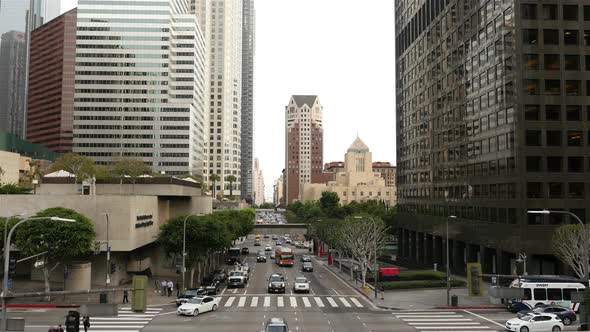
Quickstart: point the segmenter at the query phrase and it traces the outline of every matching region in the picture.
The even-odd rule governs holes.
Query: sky
[[[324,139],[324,163],[332,161],[343,161],[345,152],[358,135],[369,147],[373,155],[373,161],[388,161],[395,165],[395,104],[394,1],[390,0],[255,0],[256,16],[254,91],[255,128],[254,133],[255,157],[259,158],[265,181],[265,200],[272,201],[273,182],[279,177],[284,166],[285,129],[284,124],[285,108],[292,94],[317,94],[323,107]]]

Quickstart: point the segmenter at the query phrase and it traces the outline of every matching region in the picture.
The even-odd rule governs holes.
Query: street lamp
[[[26,215],[27,213],[22,213],[7,217],[4,223],[4,231],[3,238],[4,250],[6,250],[6,242],[8,230],[8,223],[9,219]]]
[[[449,243],[449,219],[454,218],[452,219],[458,218],[454,215],[451,215],[446,218],[446,285],[447,287],[446,292],[447,302],[447,306],[450,306],[450,292],[451,288],[450,277],[450,264]]]
[[[185,276],[186,264],[185,266],[186,260],[186,223],[188,219],[191,215],[187,215],[184,220],[183,223],[183,242],[182,261],[182,288],[184,291],[185,287]]]
[[[581,225],[584,232],[584,236],[586,240],[589,238],[588,228],[586,226],[578,216],[568,211],[554,210],[549,210],[543,209],[545,210],[528,210],[527,213],[530,214],[541,214],[545,215],[554,214],[564,214],[572,217]],[[585,279],[590,288],[590,264],[587,247],[584,251],[584,260],[586,263],[586,274]]]
[[[518,255],[518,259],[516,259],[516,262],[523,263],[523,275],[528,275],[526,265],[527,257],[526,253],[519,253]]]
[[[106,274],[106,286],[107,288],[110,284],[110,272],[111,268],[110,261],[110,252],[109,233],[109,214],[105,212],[100,214],[105,215],[106,219],[106,245],[107,249],[106,260],[106,269],[107,267]]]
[[[36,220],[43,221],[51,221],[74,222],[77,220],[58,217],[31,217],[33,218],[24,219],[15,224],[11,229],[8,235],[5,239],[4,264],[4,271],[2,291],[0,294],[2,305],[2,317],[0,327],[0,332],[6,332],[7,328],[7,306],[6,299],[8,291],[9,258],[10,252],[10,245],[9,247],[10,240],[14,231],[18,226],[27,221],[32,221]]]

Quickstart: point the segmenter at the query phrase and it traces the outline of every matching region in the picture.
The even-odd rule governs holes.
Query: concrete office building
[[[444,263],[445,220],[449,222],[451,268],[456,272],[464,274],[466,262],[481,261],[484,273],[505,273],[522,272],[523,264],[516,261],[520,253],[527,255],[528,274],[567,273],[567,268],[553,256],[550,244],[553,231],[562,223],[576,221],[561,215],[531,215],[526,210],[551,209],[570,211],[586,221],[590,202],[590,157],[588,124],[590,119],[590,6],[586,0],[559,1],[483,1],[452,0],[412,1],[396,1],[396,40],[397,174],[400,257],[420,264]]]
[[[253,177],[254,186],[253,195],[253,203],[256,205],[260,205],[265,202],[265,187],[263,174],[258,158],[255,158],[254,162]]]
[[[0,50],[0,130],[14,134],[20,138],[24,138],[24,118],[26,106],[25,82],[26,72],[26,36],[24,32],[14,31],[9,31],[1,35]]]
[[[387,187],[391,187],[396,188],[396,166],[392,166],[390,162],[372,162],[372,170],[375,172],[379,172],[384,180]],[[395,193],[395,188],[394,191]]]
[[[73,9],[31,32],[31,36],[28,104],[26,131],[28,141],[45,146],[52,151],[59,153],[67,153],[72,151],[73,139],[74,88],[75,68],[76,32],[76,9]]]
[[[305,183],[319,183],[322,178],[323,152],[323,108],[317,95],[293,95],[285,109],[285,174],[284,178],[285,184],[285,203],[290,204],[299,199],[300,186]]]
[[[204,38],[196,18],[191,12],[189,0],[175,0],[167,1],[148,0],[139,2],[95,1],[91,4],[83,2],[78,5],[74,115],[74,152],[91,157],[99,164],[109,164],[118,156],[140,158],[152,166],[153,171],[169,174],[191,174],[201,178],[203,173],[206,97],[206,51]]]
[[[284,196],[283,195],[283,187],[284,189],[283,180],[283,175],[281,175],[275,182],[273,186],[273,204],[277,207],[283,205]]]
[[[213,1],[207,0],[192,0],[192,7],[200,22],[205,21],[205,25],[209,28],[208,37],[210,45],[208,49],[210,66],[209,71],[210,82],[208,136],[206,140],[208,147],[206,154],[208,161],[205,178],[208,181],[208,174],[218,174],[221,180],[216,182],[216,193],[227,195],[231,192],[226,178],[231,175],[235,176],[237,180],[233,185],[233,195],[241,196],[240,186],[241,180],[241,109],[242,87],[242,2],[230,0]]]
[[[253,143],[254,135],[254,67],[255,45],[255,15],[254,0],[243,0],[242,50],[242,88],[241,111],[241,198],[252,202],[255,183],[254,184],[253,163],[254,147]]]

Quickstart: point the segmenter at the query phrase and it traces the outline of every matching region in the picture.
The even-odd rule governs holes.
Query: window
[[[521,15],[522,19],[528,19],[533,20],[537,19],[537,5],[535,4],[522,4],[521,7]]]
[[[543,198],[543,184],[539,182],[528,182],[527,185],[527,198]]]
[[[560,105],[545,105],[545,120],[552,121],[559,121],[560,119],[561,109]]]
[[[560,59],[558,54],[545,54],[544,57],[544,66],[545,70],[560,70]]]
[[[563,290],[563,300],[571,300],[571,293],[573,292],[577,292],[577,289],[565,288]],[[590,6],[584,6],[586,7],[590,7]]]
[[[584,190],[584,183],[579,183],[575,182],[577,183],[568,183],[568,198],[584,198],[585,195]]]
[[[524,90],[525,94],[530,95],[538,95],[539,93],[539,80],[535,79],[524,79],[523,82]]]
[[[563,8],[563,19],[566,20],[573,21],[577,21],[578,19],[578,6],[576,5],[564,5]]]
[[[535,301],[540,300],[547,300],[546,288],[537,288],[533,290],[534,298]]]
[[[581,94],[581,81],[577,80],[567,80],[565,81],[565,85],[566,95],[569,96],[580,96]]]
[[[547,157],[547,168],[548,172],[561,172],[562,170],[562,157],[552,156],[551,157]]]
[[[579,55],[566,55],[565,54],[564,59],[565,70],[580,70],[580,59]]]
[[[544,20],[557,20],[557,5],[553,4],[545,4],[543,5],[542,6],[542,16]]]
[[[538,156],[527,156],[526,159],[526,166],[527,172],[541,172],[542,165],[542,158]]]
[[[586,46],[590,46],[590,30],[584,30],[583,39],[585,47]]]
[[[553,130],[547,130],[546,133],[546,145],[549,146],[561,146],[561,131]]]
[[[562,293],[560,288],[548,288],[547,290],[548,300],[556,300],[561,301],[562,299]]]
[[[590,55],[585,55],[585,70],[590,71]]]
[[[544,29],[543,32],[543,36],[544,44],[547,45],[558,45],[559,43],[559,34],[557,29]]]
[[[581,116],[582,110],[580,105],[569,105],[571,106],[566,106],[566,117],[567,121],[579,121],[581,120]]]
[[[578,34],[579,34],[578,30],[564,30],[564,41],[565,45],[577,45],[579,44],[578,37],[579,39]]]
[[[538,54],[524,54],[523,57],[523,61],[525,65],[525,69],[530,70],[538,70],[539,68],[539,58]]]
[[[561,80],[545,80],[545,94],[548,95],[559,95],[561,94],[560,81]]]
[[[567,145],[571,147],[577,147],[582,146],[582,132],[580,131],[568,131],[567,134]]]
[[[525,288],[524,291],[524,295],[522,300],[530,300],[532,299],[531,294],[531,289],[529,288]]]
[[[539,130],[526,130],[526,145],[529,146],[540,146],[541,144],[541,131]]]
[[[584,12],[584,20],[586,21],[590,21],[590,6],[584,6],[583,10]]]
[[[538,121],[540,117],[540,106],[538,105],[524,105],[525,119],[525,120],[534,121]]]
[[[578,156],[572,156],[568,157],[568,172],[577,172],[575,173],[583,172],[584,169],[583,164],[583,158]]]
[[[538,30],[536,29],[524,29],[522,30],[523,40],[523,44],[526,45],[534,45],[538,44]]]
[[[555,198],[553,199],[563,198],[563,184],[561,183],[550,183],[548,184],[549,188],[549,198]]]

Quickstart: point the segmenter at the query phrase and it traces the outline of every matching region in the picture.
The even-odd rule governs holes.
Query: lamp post
[[[446,290],[447,306],[450,306],[450,292],[451,288],[450,277],[450,264],[449,243],[449,219],[453,218],[453,219],[457,218],[455,215],[451,215],[446,218],[446,286]]]
[[[526,253],[519,253],[518,255],[518,259],[515,260],[520,263],[522,262],[523,264],[523,275],[528,275],[526,265],[527,257]]]
[[[101,214],[106,216],[106,244],[107,248],[106,259],[106,269],[107,267],[106,274],[106,287],[108,288],[110,284],[110,272],[111,268],[110,261],[110,252],[109,233],[109,214],[105,212]]]
[[[4,225],[4,231],[3,238],[4,250],[6,250],[7,240],[8,227],[8,223],[9,219],[26,215],[28,213],[21,213],[9,217],[5,220]]]
[[[183,223],[183,241],[182,262],[182,288],[184,291],[185,287],[185,280],[186,260],[186,223],[188,219],[191,215],[187,215],[184,220]]]
[[[0,330],[2,332],[6,332],[7,328],[7,306],[6,299],[8,291],[9,258],[10,254],[10,247],[6,244],[10,243],[10,240],[14,231],[18,226],[27,221],[32,221],[36,220],[43,221],[53,221],[72,222],[76,222],[76,220],[57,217],[31,217],[33,218],[24,219],[20,221],[12,227],[8,235],[5,239],[4,264],[4,271],[2,291],[0,294],[2,305],[2,316]]]

